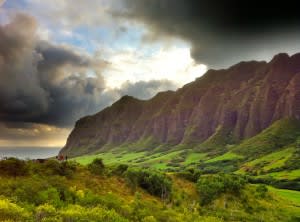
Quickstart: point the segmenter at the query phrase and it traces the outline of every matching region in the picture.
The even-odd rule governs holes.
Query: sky
[[[209,69],[226,68],[238,62],[248,60],[270,60],[276,53],[285,52],[291,54],[300,52],[300,16],[296,2],[288,0],[284,2],[253,1],[179,0],[8,0],[0,0],[0,146],[13,147],[29,146],[46,147],[63,147],[68,135],[79,118],[96,113],[115,102],[124,95],[130,95],[142,99],[149,99],[160,91],[175,90],[203,75]]]

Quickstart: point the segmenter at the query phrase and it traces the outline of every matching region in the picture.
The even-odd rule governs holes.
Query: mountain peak
[[[140,101],[142,101],[132,96],[126,95],[125,95],[121,97],[116,103],[126,104],[127,103]]]
[[[270,62],[270,63],[274,63],[279,62],[287,61],[291,58],[290,57],[287,53],[280,53],[276,55],[275,55]]]
[[[132,100],[136,100],[138,99],[132,96],[126,95],[123,96],[119,99],[123,101]]]

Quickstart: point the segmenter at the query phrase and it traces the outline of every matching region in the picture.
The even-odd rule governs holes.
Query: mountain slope
[[[204,143],[199,149],[211,149],[240,141],[240,140],[254,136],[269,126],[277,120],[288,117],[300,119],[300,54],[289,56],[285,54],[278,54],[269,63],[252,61],[248,62],[242,62],[225,70],[210,70],[202,77],[174,92],[169,91],[158,94],[150,100],[142,101],[129,96],[125,96],[111,106],[92,116],[84,117],[77,122],[64,147],[60,153],[72,156],[77,156],[122,146],[128,149],[141,150],[151,150],[159,146],[163,149],[169,149],[180,144],[196,145]]]
[[[207,171],[207,168],[213,167],[215,172],[234,172],[239,169],[239,173],[253,172],[258,170],[265,174],[269,172],[278,172],[288,170],[300,170],[300,121],[292,119],[282,119],[275,122],[269,127],[257,135],[249,139],[244,140],[238,145],[227,146],[225,153],[219,153],[200,151],[193,149],[171,150],[164,152],[154,152],[141,151],[136,152],[128,150],[127,152],[122,150],[121,151],[113,150],[91,155],[86,155],[74,158],[78,162],[85,165],[91,162],[96,158],[101,158],[107,165],[113,165],[122,163],[136,165],[144,167],[150,167],[168,171],[188,169],[193,167]],[[230,166],[229,170],[226,166]]]
[[[234,151],[244,155],[252,158],[261,156],[269,153],[274,152],[286,146],[293,144],[294,147],[296,142],[300,139],[300,121],[293,119],[282,119],[277,121],[269,127],[259,134],[249,139],[245,140],[240,144],[234,148]]]

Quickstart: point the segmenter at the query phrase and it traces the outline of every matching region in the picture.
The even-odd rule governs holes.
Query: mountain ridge
[[[60,153],[72,156],[76,156],[126,145],[138,149],[152,149],[165,144],[169,149],[180,144],[201,144],[213,137],[219,131],[231,137],[228,143],[235,143],[239,141],[256,135],[277,120],[289,117],[300,119],[300,53],[290,56],[284,53],[279,53],[270,62],[258,61],[241,62],[226,69],[218,70],[208,70],[206,74],[176,91],[161,92],[149,100],[140,100],[130,96],[124,96],[111,106],[91,116],[85,117],[76,122],[75,127],[68,138],[67,143]]]

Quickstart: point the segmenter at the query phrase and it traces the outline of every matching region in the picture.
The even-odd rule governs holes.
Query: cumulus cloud
[[[136,83],[120,83],[120,87],[108,89],[104,78],[102,72],[112,65],[97,56],[92,56],[78,49],[68,46],[55,44],[38,39],[36,34],[37,24],[34,18],[24,14],[17,14],[11,22],[5,25],[0,26],[0,103],[2,104],[0,108],[0,120],[3,122],[14,122],[19,124],[24,127],[23,123],[33,123],[54,125],[60,127],[68,127],[73,126],[75,121],[83,116],[97,112],[102,109],[111,104],[125,94],[137,95],[144,99],[149,98],[159,91],[170,89],[175,89],[176,85],[170,81],[165,80],[161,81],[140,81]]]

